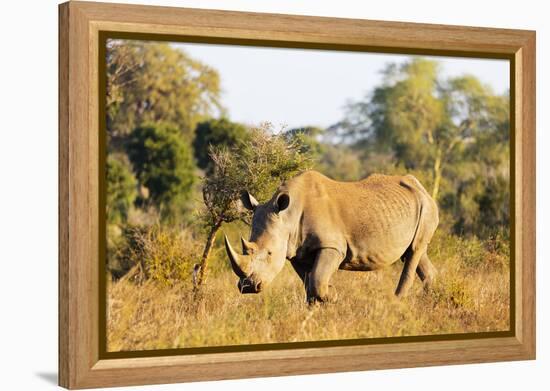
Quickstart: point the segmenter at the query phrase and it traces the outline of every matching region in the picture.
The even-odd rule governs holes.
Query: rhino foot
[[[428,279],[423,282],[423,289],[424,293],[428,294],[432,292],[433,292],[435,279]]]
[[[336,303],[338,299],[338,295],[336,289],[330,284],[327,291],[324,295],[314,294],[308,294],[307,301],[309,305],[324,304],[332,304]]]

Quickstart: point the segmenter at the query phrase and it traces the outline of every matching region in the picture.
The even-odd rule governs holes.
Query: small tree
[[[127,219],[129,209],[133,204],[137,195],[137,182],[129,166],[129,163],[121,158],[113,156],[108,156],[106,167],[107,185],[107,198],[106,202],[107,208],[106,210],[108,222],[114,224],[122,222]]]
[[[203,218],[209,232],[200,263],[196,280],[196,287],[200,286],[205,280],[208,258],[217,233],[222,224],[240,220],[246,221],[249,212],[240,207],[239,199],[242,191],[246,190],[254,194],[260,201],[267,200],[283,181],[292,177],[301,171],[310,168],[312,161],[308,153],[302,153],[302,147],[298,142],[290,140],[283,135],[274,135],[272,124],[266,123],[256,129],[252,129],[249,138],[240,142],[233,149],[226,146],[210,146],[210,156],[214,165],[213,173],[203,179],[203,197],[205,208]]]
[[[195,179],[195,168],[191,146],[184,139],[179,131],[175,127],[161,124],[157,124],[136,128],[130,135],[127,146],[128,155],[133,165],[140,183],[148,189],[150,199],[160,212],[162,220],[173,220],[177,218],[185,203],[189,200]]]

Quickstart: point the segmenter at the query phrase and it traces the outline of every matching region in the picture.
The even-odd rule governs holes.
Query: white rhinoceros
[[[249,241],[241,238],[243,254],[237,254],[225,236],[226,249],[233,269],[239,278],[238,287],[242,293],[257,293],[266,287],[282,269],[286,260],[290,262],[304,283],[309,303],[335,301],[337,295],[329,282],[333,273],[339,269],[354,271],[369,271],[386,267],[401,259],[405,263],[395,294],[399,296],[405,295],[413,283],[415,271],[425,284],[429,284],[435,276],[435,269],[427,255],[428,245],[438,225],[438,209],[435,202],[416,178],[412,175],[390,176],[375,174],[356,182],[341,182],[333,180],[315,171],[307,171],[282,184],[268,202],[261,204],[247,192],[243,192],[241,200],[244,206],[253,211],[252,227]]]

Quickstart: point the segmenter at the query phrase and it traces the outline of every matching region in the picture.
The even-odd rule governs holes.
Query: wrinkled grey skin
[[[395,293],[398,297],[405,295],[413,283],[415,271],[427,287],[432,282],[436,272],[427,255],[427,247],[438,225],[438,206],[413,175],[400,176],[372,175],[359,182],[337,182],[315,171],[307,171],[282,184],[268,202],[260,205],[250,193],[244,192],[241,200],[244,206],[254,212],[250,237],[248,241],[241,238],[243,255],[235,251],[226,237],[225,245],[233,269],[239,278],[238,288],[243,293],[260,293],[283,268],[288,259],[305,285],[308,303],[336,301],[336,291],[329,283],[332,276],[338,269],[354,271],[370,271],[386,267],[401,259],[405,264]]]

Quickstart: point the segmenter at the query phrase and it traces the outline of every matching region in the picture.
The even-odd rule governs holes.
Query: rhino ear
[[[288,193],[281,193],[277,198],[277,202],[276,200],[278,211],[280,212],[288,208],[290,202],[290,198]]]
[[[241,201],[245,208],[252,211],[257,207],[259,203],[258,202],[248,191],[243,191],[241,194]]]

